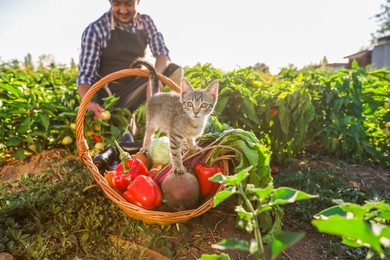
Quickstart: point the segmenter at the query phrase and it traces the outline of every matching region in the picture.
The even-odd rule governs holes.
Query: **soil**
[[[210,254],[223,252],[212,248],[211,245],[228,238],[236,238],[243,239],[248,241],[253,238],[251,235],[241,230],[236,227],[236,215],[234,211],[234,203],[229,204],[229,200],[218,207],[210,210],[201,216],[186,222],[185,226],[188,230],[188,235],[192,236],[192,239],[199,240],[196,247],[191,244],[182,251],[176,259],[197,259],[204,253]],[[7,182],[18,182],[21,178],[21,173],[35,174],[39,174],[45,170],[52,167],[53,162],[66,158],[70,160],[78,160],[78,156],[70,155],[66,150],[55,149],[36,154],[23,161],[11,161],[0,167],[0,181]],[[305,237],[298,243],[281,253],[277,259],[301,259],[310,260],[325,259],[320,253],[321,246],[330,241],[328,240],[339,241],[337,238],[313,231],[309,232],[306,231]],[[353,165],[341,170],[351,177],[350,187],[359,190],[374,186],[379,189],[388,190],[390,186],[390,171],[382,169],[365,166]],[[324,161],[312,161],[308,163],[300,163],[296,166],[304,168],[339,167],[330,162]],[[247,253],[240,251],[223,251],[230,255],[231,259],[256,259]],[[151,250],[150,257],[157,259],[166,259],[161,255]],[[8,254],[0,253],[0,259],[15,259]],[[284,230],[291,231],[300,231],[289,229],[289,223],[284,223]],[[175,238],[169,237],[173,241],[183,239],[178,237]]]

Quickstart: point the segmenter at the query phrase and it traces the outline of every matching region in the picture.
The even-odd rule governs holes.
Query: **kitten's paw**
[[[194,146],[189,149],[189,150],[191,153],[195,153],[203,150],[203,148],[198,146]]]
[[[187,169],[184,167],[180,167],[182,168],[174,168],[173,171],[174,174],[181,175],[187,172]]]
[[[141,153],[145,155],[150,156],[150,154],[148,150],[146,148],[142,147],[140,150]]]

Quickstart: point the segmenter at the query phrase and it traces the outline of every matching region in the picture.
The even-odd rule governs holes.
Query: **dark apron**
[[[101,78],[113,72],[124,69],[128,69],[137,57],[145,57],[147,42],[147,37],[140,29],[133,33],[114,28],[111,31],[111,36],[106,47],[103,51],[101,57],[99,71],[99,75]],[[145,77],[125,77],[109,83],[108,87],[112,94],[120,98],[116,106],[128,108],[130,111],[134,111],[141,104],[146,100],[146,86],[149,79]],[[101,89],[96,95],[96,102],[102,105],[102,98],[107,97],[108,93],[105,89]]]

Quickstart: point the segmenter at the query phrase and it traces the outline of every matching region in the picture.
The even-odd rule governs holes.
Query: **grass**
[[[104,195],[100,188],[94,185],[94,180],[86,168],[78,162],[64,160],[58,168],[64,169],[60,174],[48,169],[39,175],[23,175],[20,183],[12,184],[0,182],[0,251],[7,251],[18,258],[49,259],[74,259],[76,256],[86,258],[97,256],[101,259],[133,259],[141,256],[145,253],[142,247],[134,248],[139,245],[162,251],[164,255],[173,256],[172,244],[167,240],[160,239],[156,234],[171,234],[175,232],[174,228],[155,225],[146,225],[142,222],[128,218],[121,210]],[[114,239],[108,239],[107,234],[129,241],[134,243],[119,243]]]

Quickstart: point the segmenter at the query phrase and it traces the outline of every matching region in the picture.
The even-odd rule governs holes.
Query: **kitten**
[[[150,73],[151,85],[151,96],[146,102],[146,127],[143,145],[141,151],[147,154],[150,150],[150,146],[154,132],[158,129],[165,133],[169,137],[170,145],[172,171],[176,174],[183,174],[187,171],[182,162],[182,149],[184,144],[191,153],[202,149],[195,144],[195,139],[203,134],[204,128],[210,115],[213,111],[218,99],[219,80],[214,80],[206,89],[196,89],[189,83],[187,79],[182,78],[181,85],[181,93],[171,92],[159,92],[159,82],[155,68],[150,64],[142,60],[137,60],[132,67],[138,67],[142,65],[148,69]]]

